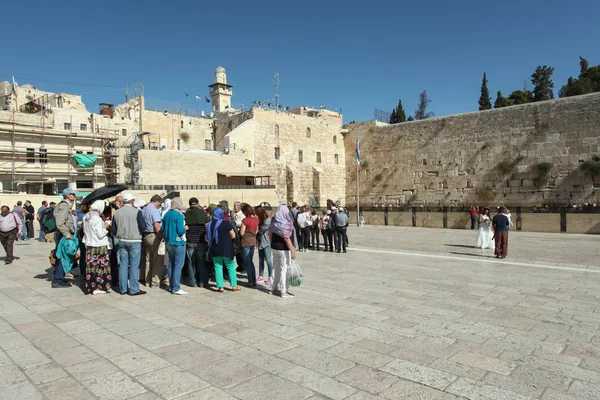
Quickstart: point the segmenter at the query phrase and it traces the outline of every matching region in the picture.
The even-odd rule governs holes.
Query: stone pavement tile
[[[535,347],[546,351],[551,352],[559,353],[563,352],[565,346],[561,344],[544,341],[541,341],[531,337],[513,334],[508,334],[505,338],[501,339],[511,343],[518,344],[522,344]]]
[[[363,349],[352,344],[341,343],[325,350],[326,353],[355,362],[355,363],[365,365],[372,368],[377,368],[393,360],[393,357]]]
[[[99,358],[100,356],[92,351],[88,348],[82,345],[67,349],[63,349],[52,351],[47,353],[50,358],[56,362],[56,363],[65,367],[68,366]]]
[[[7,400],[42,400],[43,396],[31,383],[27,381],[23,381],[6,387],[0,388],[0,399]]]
[[[95,331],[82,333],[73,335],[73,338],[82,344],[90,348],[102,356],[107,357],[111,357],[128,352],[141,350],[140,346],[109,331],[104,329]]]
[[[250,330],[242,331],[232,334],[226,336],[226,338],[248,346],[254,347],[259,350],[264,351],[270,354],[275,354],[292,348],[296,346],[295,343],[272,336],[260,331],[248,329]]]
[[[483,343],[482,347],[485,347],[499,350],[500,351],[510,351],[530,355],[534,352],[536,348],[535,346],[527,345],[520,343],[512,343],[505,340],[501,340],[492,338]]]
[[[162,398],[158,395],[154,393],[148,392],[146,392],[139,395],[130,398],[127,400],[162,400]]]
[[[224,391],[212,386],[206,388],[183,396],[176,400],[236,400],[236,398],[230,395]]]
[[[0,366],[8,365],[12,365],[13,363],[12,361],[4,351],[0,350]]]
[[[77,341],[73,340],[70,335],[69,335],[57,328],[53,327],[53,328],[28,334],[27,337],[35,346],[45,352],[51,352],[57,350],[62,350],[77,346],[78,345]]]
[[[78,320],[82,318],[81,314],[76,312],[66,310],[68,311],[57,311],[39,314],[39,316],[49,322],[54,324],[67,322],[69,321]]]
[[[189,372],[203,379],[212,385],[222,389],[229,388],[242,382],[258,376],[264,373],[262,369],[246,363],[238,359],[231,357],[227,357],[190,369]]]
[[[118,371],[118,368],[107,360],[103,358],[95,359],[66,367],[66,369],[72,376],[81,381],[93,378],[98,377]]]
[[[40,389],[47,398],[51,400],[87,400],[91,399],[93,395],[77,381],[70,377],[67,377],[52,381],[44,385],[40,386]]]
[[[549,387],[561,391],[566,391],[569,387],[573,379],[565,375],[543,369],[539,369],[528,366],[518,366],[512,373],[510,377],[517,381],[535,385],[537,387]]]
[[[39,321],[27,323],[19,324],[15,325],[14,328],[23,334],[27,336],[29,334],[50,329],[55,328],[52,324],[44,320],[39,319]]]
[[[11,386],[21,382],[27,381],[27,377],[23,374],[18,366],[13,364],[0,367],[0,388]]]
[[[169,362],[158,356],[146,350],[142,350],[140,351],[128,353],[111,358],[111,362],[115,364],[119,368],[130,375],[135,376],[141,375],[155,370],[164,368],[171,365]]]
[[[133,333],[138,332],[149,330],[156,329],[156,325],[142,319],[129,316],[129,318],[113,321],[102,323],[102,326],[112,332],[122,336],[128,335]]]
[[[534,351],[533,356],[552,361],[555,361],[560,363],[575,366],[579,366],[582,361],[579,357],[568,356],[563,354],[559,354],[554,352],[550,352],[538,349]]]
[[[412,362],[423,365],[427,365],[431,362],[437,358],[430,355],[417,352],[409,350],[403,348],[399,348],[388,355],[394,358]]]
[[[29,377],[32,382],[36,385],[40,385],[59,379],[67,377],[67,373],[59,366],[55,364],[46,364],[26,369],[25,372]]]
[[[189,341],[180,343],[155,349],[152,352],[158,356],[166,360],[182,369],[187,370],[191,368],[211,362],[224,357],[224,354],[191,340]]]
[[[306,322],[297,320],[283,316],[279,316],[270,320],[271,322],[286,326],[294,327],[298,327],[304,325],[304,323]]]
[[[88,319],[83,318],[81,319],[68,321],[66,322],[56,323],[57,327],[66,333],[70,335],[81,333],[94,331],[102,328],[101,326],[92,321]]]
[[[284,379],[274,376],[265,374],[251,380],[242,383],[227,390],[228,393],[242,400],[258,400],[273,399],[302,400],[306,399],[313,393],[306,388]]]
[[[247,328],[241,328],[243,327],[233,325],[232,322],[227,322],[223,322],[202,327],[203,330],[220,336],[224,336],[238,332]]]
[[[336,334],[344,335],[344,331],[339,331],[333,330],[330,328],[325,327],[309,323],[304,323],[306,324],[302,325],[302,330],[313,334],[321,336],[325,336],[328,334],[338,335]]]
[[[105,308],[107,309],[93,310],[81,310],[80,313],[83,316],[103,326],[108,323],[120,320],[131,318],[133,315],[126,312],[118,309],[112,308]]]
[[[412,382],[401,380],[379,394],[381,396],[388,399],[396,399],[443,400],[458,400],[459,398],[451,394],[426,386]]]
[[[26,346],[30,346],[31,342],[22,334],[16,331],[12,331],[0,334],[0,349],[5,350],[13,349]]]
[[[203,380],[192,374],[174,366],[154,371],[136,378],[154,392],[167,399],[172,399],[200,390],[210,385]]]
[[[29,368],[44,364],[50,363],[51,361],[46,355],[41,352],[36,348],[32,346],[25,347],[21,347],[16,349],[7,350],[6,353],[13,361],[17,365],[22,368]]]
[[[370,393],[360,391],[355,393],[346,399],[347,400],[381,400],[385,398],[378,396],[370,394]]]
[[[221,352],[228,351],[234,348],[241,346],[241,344],[235,341],[216,335],[212,333],[200,330],[196,330],[198,331],[192,336],[192,340],[196,341],[203,345],[213,349]]]
[[[5,315],[3,317],[8,323],[13,325],[20,324],[38,322],[42,320],[36,313],[27,311],[22,311],[15,314]]]
[[[483,354],[467,351],[463,351],[450,358],[450,361],[452,361],[477,368],[505,375],[509,375],[512,370],[516,368],[516,364],[512,363],[496,358],[489,357]]]
[[[562,354],[577,357],[583,359],[583,360],[588,359],[600,359],[600,346],[592,343],[574,343],[568,345]]]
[[[338,341],[310,333],[305,335],[297,337],[291,340],[293,343],[317,350],[323,350],[333,346],[339,343]]]
[[[544,394],[541,398],[543,400],[581,400],[580,398],[566,393],[555,389],[550,388],[546,390]]]
[[[355,324],[337,319],[327,317],[323,316],[319,316],[310,320],[311,324],[320,326],[326,328],[330,328],[329,331],[346,331],[355,327]]]
[[[521,395],[511,391],[484,384],[484,383],[466,378],[460,378],[456,381],[445,390],[448,392],[471,399],[502,400],[510,399],[513,400],[532,400],[533,397]]]
[[[278,356],[293,363],[331,377],[335,376],[342,372],[355,366],[353,362],[331,355],[301,346],[292,349],[278,354]]]
[[[368,350],[382,354],[391,355],[389,354],[399,349],[398,347],[390,345],[380,342],[367,339],[363,339],[353,344],[356,346]]]
[[[189,339],[163,328],[155,328],[155,329],[139,332],[135,332],[125,336],[125,338],[147,349],[152,350],[158,348],[190,340]]]
[[[580,399],[596,400],[600,398],[600,384],[593,384],[588,382],[584,382],[579,380],[575,380],[569,388],[568,393]]]
[[[280,374],[280,376],[284,378],[322,394],[332,399],[339,400],[344,399],[356,391],[357,390],[343,383],[338,382],[331,378],[299,366],[297,366]]]
[[[391,344],[398,340],[402,337],[412,337],[407,335],[402,335],[402,329],[406,328],[400,328],[394,333],[380,331],[362,326],[358,326],[353,328],[345,332],[353,335],[358,336],[364,339],[368,339],[388,344]],[[415,334],[411,332],[412,336]],[[411,331],[409,328],[407,331]]]
[[[546,388],[545,386],[540,386],[533,383],[528,383],[515,379],[511,375],[510,377],[490,372],[481,381],[492,386],[508,390],[519,394],[536,398],[542,394]]]
[[[378,370],[380,370],[402,378],[428,386],[436,389],[443,390],[458,378],[455,375],[417,364],[401,360],[395,359]]]
[[[336,331],[334,332],[327,332],[321,335],[323,336],[323,337],[332,339],[340,342],[349,343],[354,343],[364,339],[359,336],[353,335],[346,332],[342,332]],[[305,325],[302,329],[306,329]]]
[[[307,334],[307,332],[299,328],[284,326],[279,326],[267,329],[262,331],[266,333],[285,340],[290,340]]]
[[[122,372],[115,372],[110,374],[83,381],[82,384],[98,397],[97,398],[110,400],[119,399],[126,399],[146,392],[145,388]]]
[[[272,374],[278,374],[286,370],[293,368],[294,364],[281,358],[274,356],[247,346],[240,346],[226,353],[228,355],[236,358],[268,372]]]
[[[398,381],[397,377],[382,371],[374,370],[362,365],[358,365],[353,368],[344,372],[341,374],[336,376],[335,379],[339,381],[347,384],[355,388],[371,393],[376,394],[386,389]]]
[[[455,375],[477,380],[481,379],[487,372],[487,371],[476,368],[444,359],[437,359],[433,361],[427,365],[432,368],[450,373]]]

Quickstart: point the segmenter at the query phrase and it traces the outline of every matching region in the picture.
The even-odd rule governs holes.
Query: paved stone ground
[[[159,289],[138,297],[117,295],[84,296],[79,288],[51,289],[45,275],[50,245],[31,241],[17,246],[18,261],[0,268],[0,399],[319,399],[531,399],[600,399],[600,256],[598,236],[511,232],[509,259],[497,261],[488,250],[473,249],[474,232],[468,231],[382,227],[351,228],[348,254],[313,252],[298,255],[308,283],[291,299],[281,299],[253,289],[222,293],[192,288],[188,297],[177,297]]]

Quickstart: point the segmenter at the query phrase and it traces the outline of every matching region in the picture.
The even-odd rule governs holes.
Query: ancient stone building
[[[591,177],[581,167],[582,163],[600,154],[600,93],[496,109],[391,125],[377,123],[373,121],[351,124],[345,138],[347,189],[346,203],[356,203],[356,165],[355,150],[356,136],[360,135],[362,163],[360,169],[361,205],[410,203],[436,205],[483,205],[506,204],[514,205],[599,203],[600,177]]]

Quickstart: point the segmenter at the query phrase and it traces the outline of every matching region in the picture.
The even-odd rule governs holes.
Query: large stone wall
[[[346,204],[356,204],[356,162],[355,151],[356,135],[360,135],[362,164],[360,168],[361,204],[387,203],[470,204],[484,205],[503,204],[571,203],[598,202],[599,195],[591,177],[580,170],[581,163],[600,153],[600,93],[568,98],[392,125],[371,122],[351,124],[345,138],[347,187]]]

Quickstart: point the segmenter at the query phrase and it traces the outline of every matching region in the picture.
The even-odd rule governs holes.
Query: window
[[[47,164],[47,149],[43,148],[40,148],[39,151],[39,160],[40,164]]]
[[[181,150],[181,139],[177,139],[177,150]]]
[[[89,181],[77,180],[76,183],[77,189],[93,189],[93,181]]]
[[[91,151],[88,151],[87,153],[88,155],[92,155],[95,153]]]
[[[212,150],[212,140],[210,139],[205,139],[205,150]]]
[[[80,131],[87,131],[87,124],[80,124]]]
[[[304,151],[300,150],[298,152],[298,159],[301,164],[303,161],[303,152]]]
[[[71,123],[64,123],[64,129],[67,130],[71,130]]]
[[[279,137],[279,126],[277,125],[275,125],[275,130],[274,130],[276,137]]]
[[[311,138],[311,132],[310,128],[307,128],[306,131],[306,136],[307,138]]]
[[[184,122],[185,121],[181,120],[181,126],[182,130],[184,127]]]
[[[122,132],[122,136],[127,136],[127,129],[124,128],[120,131]]]
[[[27,148],[26,152],[27,164],[34,164],[35,162],[35,149],[33,148]]]
[[[333,138],[333,144],[337,144],[337,136],[334,135]]]
[[[280,149],[279,147],[275,147],[274,150],[274,156],[275,160],[279,160],[280,158]]]
[[[321,152],[316,152],[316,161],[317,163],[321,163]]]
[[[247,160],[248,168],[251,168],[252,167],[252,163],[251,160]]]
[[[335,164],[339,164],[339,159],[338,154],[335,154],[334,156],[334,160]]]

